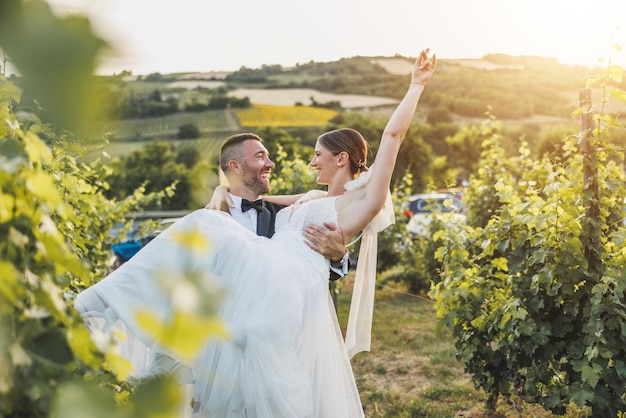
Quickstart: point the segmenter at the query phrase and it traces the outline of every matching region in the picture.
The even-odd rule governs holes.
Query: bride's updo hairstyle
[[[342,152],[346,152],[349,156],[350,168],[351,173],[355,175],[363,171],[368,171],[367,163],[368,147],[367,143],[361,134],[356,130],[349,128],[342,128],[327,132],[318,137],[319,144],[328,150],[335,156]]]

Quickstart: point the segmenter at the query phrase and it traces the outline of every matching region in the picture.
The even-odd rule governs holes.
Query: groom
[[[260,196],[270,191],[269,179],[271,171],[275,166],[269,157],[268,151],[262,143],[262,138],[255,134],[249,133],[240,133],[228,137],[222,145],[220,153],[220,166],[229,183],[229,191],[233,204],[232,208],[223,203],[221,210],[228,211],[236,221],[257,234],[269,237],[273,236],[276,213],[284,207],[260,200]],[[330,280],[336,280],[346,274],[348,270],[348,254],[345,247],[340,229],[334,224],[325,224],[325,228],[311,224],[306,227],[303,234],[307,241],[307,245],[331,261],[331,273]]]

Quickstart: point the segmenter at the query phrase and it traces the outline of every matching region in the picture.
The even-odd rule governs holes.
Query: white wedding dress
[[[318,197],[310,192],[309,199],[282,210],[277,215],[276,232],[272,239],[255,236],[225,213],[201,209],[182,218],[152,241],[130,260],[104,279],[77,296],[75,305],[92,329],[110,333],[114,329],[125,333],[122,343],[126,355],[134,365],[136,378],[173,369],[190,371],[196,409],[192,417],[216,417],[277,418],[281,417],[348,418],[364,416],[350,362],[328,289],[329,261],[306,246],[301,231],[309,223],[337,222],[336,197]],[[142,332],[134,318],[135,309],[150,308],[160,320],[166,320],[172,311],[172,302],[154,279],[157,272],[185,269],[191,263],[193,268],[208,273],[227,292],[219,313],[232,339],[211,339],[193,364],[180,364]],[[211,248],[200,254],[192,254],[177,241],[175,232],[194,230],[211,240]]]

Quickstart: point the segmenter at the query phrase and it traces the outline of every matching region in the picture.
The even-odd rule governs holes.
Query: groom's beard
[[[243,170],[245,174],[242,181],[246,187],[257,195],[263,195],[269,193],[270,189],[269,183],[269,179],[265,179],[261,178],[261,171],[257,171],[253,169],[247,164],[243,163],[242,165],[244,170]]]

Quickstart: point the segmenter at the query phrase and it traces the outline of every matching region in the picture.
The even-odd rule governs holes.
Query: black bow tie
[[[256,200],[252,202],[246,199],[242,199],[241,208],[242,212],[245,212],[252,208],[256,210],[257,212],[261,212],[263,209],[263,203],[261,199]]]

